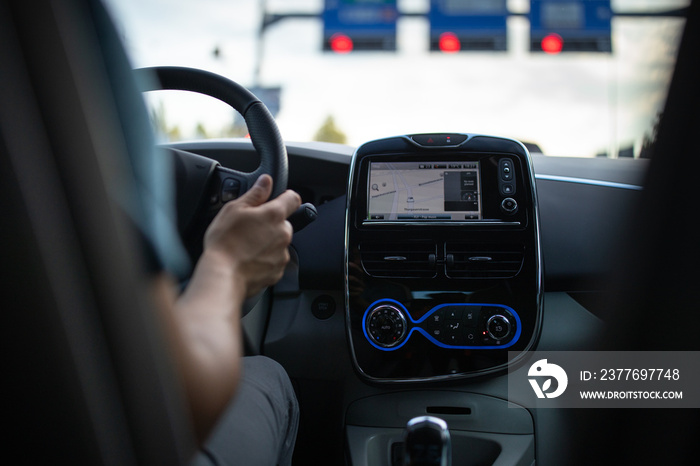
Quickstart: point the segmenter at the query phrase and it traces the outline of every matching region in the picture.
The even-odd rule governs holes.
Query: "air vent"
[[[436,274],[436,247],[435,243],[423,241],[415,242],[367,242],[360,244],[360,254],[363,267],[369,275],[377,277],[410,278],[433,278]]]
[[[448,277],[455,278],[511,278],[518,274],[522,266],[524,255],[523,246],[512,244],[481,244],[459,243],[446,243],[445,248],[445,272]]]

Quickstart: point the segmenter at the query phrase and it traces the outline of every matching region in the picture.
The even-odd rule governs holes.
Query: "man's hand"
[[[287,191],[272,201],[267,202],[272,188],[272,179],[267,175],[262,175],[250,190],[237,200],[227,203],[212,222],[205,235],[204,251],[183,294],[174,303],[174,296],[168,297],[166,280],[157,280],[155,290],[183,379],[186,393],[190,406],[196,434],[200,442],[204,441],[237,388],[241,370],[242,345],[240,311],[244,300],[280,280],[289,258],[288,248],[292,237],[292,227],[286,219],[300,206],[300,197],[292,191]]]
[[[246,297],[251,297],[266,287],[275,283],[280,279],[289,260],[288,247],[291,241],[293,231],[290,223],[286,220],[301,204],[300,197],[295,192],[288,190],[275,199],[267,202],[272,189],[272,180],[269,175],[262,175],[248,192],[236,200],[226,204],[209,227],[204,238],[204,254],[214,254],[230,262],[235,278],[243,281]]]

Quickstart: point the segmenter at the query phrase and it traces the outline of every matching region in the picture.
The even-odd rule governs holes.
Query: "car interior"
[[[303,205],[295,215],[291,259],[281,281],[247,304],[243,319],[246,354],[267,356],[281,363],[292,380],[302,413],[293,464],[400,465],[406,424],[420,415],[441,418],[450,429],[452,465],[696,464],[700,421],[698,409],[530,409],[508,401],[508,370],[528,371],[519,362],[531,351],[699,351],[700,245],[695,227],[696,173],[700,173],[700,151],[694,137],[700,125],[699,24],[698,1],[690,6],[651,160],[548,157],[508,137],[465,132],[433,132],[390,135],[354,147],[320,142],[287,142],[266,107],[249,90],[225,77],[193,68],[163,66],[133,70],[108,12],[98,0],[23,1],[3,0],[0,6],[0,211],[3,215],[0,251],[5,381],[3,445],[12,464],[187,464],[197,449],[181,386],[148,293],[145,254],[124,211],[130,192],[149,193],[151,180],[138,179],[132,166],[126,154],[151,153],[154,139],[142,92],[171,88],[202,93],[226,102],[244,117],[251,138],[172,142],[160,145],[158,155],[173,161],[173,171],[157,164],[156,174],[174,185],[178,231],[190,262],[197,260],[206,227],[225,203],[242,195],[261,173],[272,174],[276,195],[288,187],[301,194]],[[184,285],[188,270],[173,253],[173,265]],[[435,199],[441,207],[426,213],[416,206]],[[163,238],[163,247],[177,249],[177,239]],[[403,185],[407,195],[392,195]]]

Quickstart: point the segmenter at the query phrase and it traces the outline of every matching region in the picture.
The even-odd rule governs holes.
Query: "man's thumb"
[[[239,198],[239,202],[241,202],[251,206],[257,206],[263,204],[269,199],[272,189],[273,182],[271,177],[266,174],[262,174],[253,185],[244,195]]]

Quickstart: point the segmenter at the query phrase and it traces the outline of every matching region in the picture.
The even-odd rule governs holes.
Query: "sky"
[[[348,137],[348,144],[355,146],[369,140],[402,134],[425,132],[467,132],[509,137],[539,144],[547,155],[592,156],[602,152],[616,153],[618,147],[634,145],[638,151],[644,133],[650,131],[655,117],[664,104],[683,21],[675,18],[613,18],[613,53],[570,53],[553,56],[530,53],[527,47],[529,23],[525,17],[511,17],[508,21],[508,51],[499,53],[467,52],[449,55],[428,51],[428,21],[422,18],[399,18],[396,52],[362,52],[340,55],[321,51],[323,25],[320,19],[286,19],[270,27],[258,42],[262,4],[268,12],[283,13],[297,12],[320,13],[323,0],[107,0],[134,67],[165,65],[191,66],[219,73],[245,86],[254,86],[255,68],[260,66],[259,85],[282,87],[280,112],[276,119],[286,141],[310,141],[328,115]],[[201,122],[212,134],[231,123],[231,108],[210,98],[169,91],[155,93],[154,99],[163,104],[169,124],[179,126],[184,137],[194,137],[194,128]],[[685,6],[688,0],[620,0],[612,2],[614,12]],[[426,12],[429,0],[399,0],[399,11]],[[527,12],[528,0],[508,0],[508,8],[514,12]]]

